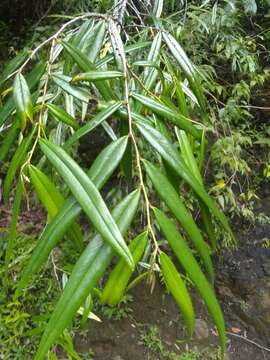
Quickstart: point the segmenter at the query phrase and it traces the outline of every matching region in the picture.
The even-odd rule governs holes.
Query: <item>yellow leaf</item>
[[[219,189],[223,189],[226,185],[224,179],[220,179],[217,183],[217,188]]]
[[[109,42],[107,42],[104,47],[101,51],[101,58],[104,58],[107,54],[111,46],[111,43]]]

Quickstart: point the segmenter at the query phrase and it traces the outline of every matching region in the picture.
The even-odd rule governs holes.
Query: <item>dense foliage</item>
[[[43,333],[35,358],[42,360],[55,342],[71,344],[66,329],[81,308],[85,319],[91,310],[89,298],[93,297],[103,304],[114,306],[121,301],[127,290],[146,278],[153,287],[158,274],[182,311],[188,336],[192,335],[194,328],[194,312],[186,279],[191,281],[204,301],[219,333],[221,350],[225,352],[225,332],[223,316],[213,288],[214,274],[211,255],[217,248],[221,233],[231,245],[234,239],[226,218],[220,208],[228,214],[255,220],[252,201],[256,195],[248,180],[254,157],[245,155],[254,150],[254,144],[268,147],[269,143],[264,134],[270,132],[263,120],[254,127],[251,100],[270,77],[270,71],[263,66],[269,58],[264,44],[270,35],[263,27],[264,17],[253,24],[257,11],[267,12],[267,1],[258,8],[253,0],[246,3],[227,1],[221,4],[208,1],[199,6],[194,2],[176,4],[172,1],[163,6],[163,2],[128,2],[122,1],[105,14],[100,12],[107,3],[93,5],[95,12],[79,14],[63,22],[62,18],[43,28],[47,37],[33,36],[33,50],[23,49],[4,67],[0,77],[2,104],[0,111],[1,140],[0,159],[4,176],[3,193],[5,204],[12,203],[12,217],[8,236],[1,250],[1,273],[6,296],[11,296],[13,307],[25,297],[30,285],[55,249],[65,246],[72,255],[59,271],[52,258],[53,271],[61,273],[64,287],[46,325],[47,315],[34,325]],[[21,273],[14,275],[13,266],[19,244],[16,227],[23,204],[39,201],[47,212],[47,224],[41,233],[37,243],[20,262]],[[90,162],[81,155],[81,145],[98,137],[105,139]],[[266,157],[257,168],[268,177],[268,161]],[[91,226],[82,226],[81,212],[86,215]],[[209,177],[211,196],[205,185],[205,174]],[[109,270],[108,278],[101,290],[104,274]],[[64,346],[71,356],[75,356],[71,346]],[[107,183],[111,191],[102,191]],[[77,10],[85,9],[86,1]],[[13,277],[19,279],[11,285]],[[113,258],[115,266],[110,266]]]

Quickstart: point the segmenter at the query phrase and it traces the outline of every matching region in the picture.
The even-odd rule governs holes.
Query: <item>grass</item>
[[[61,271],[54,269],[54,265],[49,261],[38,278],[33,281],[31,287],[27,289],[23,293],[17,300],[14,297],[15,284],[22,268],[27,260],[37,240],[34,235],[20,234],[16,240],[16,248],[13,253],[9,270],[9,279],[8,286],[0,288],[0,359],[11,360],[33,359],[35,353],[46,322],[53,309],[55,302],[59,295]],[[7,244],[7,229],[0,228],[0,282],[3,277],[3,264],[5,251]],[[71,339],[68,333],[64,333],[60,340],[61,346],[68,353],[72,352]],[[58,265],[60,258],[65,262],[67,261],[68,248],[62,248],[59,252],[60,256],[56,256],[54,260]],[[91,360],[90,353],[82,356],[77,355],[77,359]],[[57,359],[55,352],[50,353],[50,359]],[[59,263],[60,269],[65,264]],[[58,278],[54,275],[58,272]],[[73,349],[74,354],[77,352]]]

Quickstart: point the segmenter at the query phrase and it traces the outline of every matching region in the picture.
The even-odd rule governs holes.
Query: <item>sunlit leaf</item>
[[[211,278],[213,278],[214,274],[213,267],[208,248],[195,222],[174,188],[170,183],[164,174],[162,174],[158,168],[149,162],[144,161],[144,165],[146,169],[147,173],[151,180],[157,192],[162,199],[183,227],[189,236],[194,246],[202,258]]]
[[[21,128],[24,129],[27,120],[28,118],[31,122],[33,119],[33,106],[30,91],[27,83],[24,77],[21,73],[18,73],[15,78],[13,86],[13,96],[16,108],[17,114],[20,120],[21,124]]]
[[[49,349],[63,331],[70,323],[77,311],[91,291],[110,263],[114,254],[112,247],[101,239],[100,235],[96,235],[84,251],[75,265],[71,275],[56,306],[43,335],[34,360],[42,360]],[[136,212],[140,196],[140,192],[136,189],[119,203],[112,212],[112,214],[122,234],[126,232],[132,221]]]
[[[157,209],[154,209],[155,216],[161,229],[178,259],[185,270],[190,277],[204,301],[208,310],[212,317],[218,330],[222,352],[224,354],[226,341],[224,319],[213,289],[206,279],[192,253],[188,246],[177,230],[174,224],[164,213]]]
[[[17,293],[19,293],[27,284],[32,275],[36,273],[47,259],[52,249],[63,237],[81,211],[81,207],[73,197],[69,197],[62,206],[59,212],[51,222],[45,229],[41,236],[37,245],[29,261],[24,269],[19,283],[17,287]],[[88,175],[98,189],[103,187],[119,164],[127,145],[127,138],[120,138],[120,139],[106,147],[99,155],[96,159],[88,172]]]
[[[131,270],[121,258],[112,271],[105,286],[101,296],[101,302],[113,306],[119,303],[123,296],[129,280],[132,274]],[[136,265],[142,256],[147,243],[148,233],[144,232],[131,241],[129,248],[134,260],[134,264]]]
[[[79,125],[74,118],[70,115],[63,109],[59,107],[54,104],[46,104],[47,108],[49,109],[49,113],[57,120],[62,122],[70,126],[75,129],[79,129]]]
[[[188,292],[184,282],[181,277],[170,258],[166,254],[162,252],[160,255],[160,259],[161,271],[165,281],[167,288],[174,298],[180,309],[183,314],[187,328],[189,337],[190,335],[191,337],[194,329],[194,312],[191,300]]]
[[[90,179],[79,166],[65,151],[55,144],[45,140],[40,140],[40,146],[43,152],[60,174],[78,202],[93,224],[106,241],[108,241],[119,255],[123,257],[132,269],[134,265],[130,252],[115,223],[106,205],[96,187]]]

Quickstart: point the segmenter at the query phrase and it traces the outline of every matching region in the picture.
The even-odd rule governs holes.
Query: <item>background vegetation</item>
[[[1,343],[6,345],[0,355],[5,359],[33,358],[39,348],[36,358],[41,359],[56,341],[72,358],[79,358],[72,345],[72,335],[85,321],[98,302],[111,305],[119,303],[128,289],[146,277],[153,287],[159,273],[184,315],[187,331],[192,334],[194,315],[188,292],[189,284],[193,282],[204,300],[219,330],[222,348],[224,344],[223,319],[211,285],[214,277],[210,255],[223,246],[236,246],[233,237],[222,214],[205,194],[204,187],[233,224],[263,222],[270,220],[254,211],[259,187],[270,175],[269,136],[269,52],[267,46],[270,37],[269,20],[269,3],[265,1],[209,1],[157,2],[128,2],[119,37],[119,24],[111,20],[107,31],[102,16],[87,17],[71,24],[21,68],[36,47],[58,31],[63,24],[86,11],[114,14],[122,9],[109,1],[85,1],[71,2],[29,2],[1,3],[1,47],[4,55],[0,79],[2,106],[0,110],[1,135],[0,154],[4,205],[13,204],[2,224],[0,256],[2,285],[1,298]],[[82,274],[84,263],[88,265],[101,240],[84,217],[57,230],[57,219],[67,219],[67,204],[72,204],[74,213],[70,219],[75,220],[81,206],[99,232],[105,231],[92,216],[93,211],[79,194],[78,187],[84,187],[90,196],[96,188],[100,188],[114,174],[102,195],[110,209],[120,202],[126,220],[121,226],[119,211],[111,212],[122,233],[129,229],[126,239],[135,262],[139,263],[130,283],[132,273],[123,259],[114,262],[108,279],[106,268],[112,255],[107,244],[103,245],[105,259],[100,271],[100,281],[96,278],[75,290],[71,281]],[[36,202],[48,212],[48,224],[42,233],[40,228],[29,226],[20,231],[18,224],[25,223],[24,212],[28,206],[32,209]],[[130,262],[130,253],[121,241],[121,235],[110,236],[103,233],[122,257]],[[72,293],[79,293],[73,309],[67,310],[64,320],[57,320],[57,312],[62,313]],[[76,314],[72,329],[64,330],[81,305],[82,315]],[[50,239],[56,239],[46,250],[40,245]],[[210,214],[209,210],[220,218],[228,232]],[[87,172],[95,187],[85,179],[83,170],[90,168]],[[57,348],[50,349],[49,358],[56,359]],[[195,274],[187,264],[187,259],[195,264]],[[181,217],[173,204],[183,209],[185,215]],[[34,282],[29,278],[43,266]],[[87,149],[90,137],[94,138],[94,147]],[[126,45],[138,47],[136,51],[127,51]],[[100,144],[94,156],[89,155],[97,145],[98,139]],[[107,227],[115,232],[113,219]],[[92,32],[99,39],[93,46]],[[62,145],[67,152],[63,153],[55,144]],[[140,201],[136,191],[136,187],[142,191]],[[94,264],[91,272],[96,273],[98,264]],[[96,212],[107,214],[104,207]],[[70,156],[82,167],[77,168]],[[178,270],[185,271],[181,280]],[[67,233],[65,240],[54,246]],[[195,184],[190,174],[197,176]],[[175,49],[175,41],[182,46]],[[70,197],[70,190],[76,199]]]

